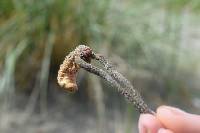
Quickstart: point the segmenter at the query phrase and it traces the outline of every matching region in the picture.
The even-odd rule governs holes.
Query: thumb
[[[196,115],[187,113],[177,108],[166,106],[162,106],[157,109],[156,117],[161,121],[161,122],[165,127],[166,128],[171,130],[177,133],[200,133],[200,115]]]

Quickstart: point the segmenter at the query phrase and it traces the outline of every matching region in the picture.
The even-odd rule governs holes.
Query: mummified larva
[[[146,113],[155,114],[154,111],[149,108],[142,98],[137,90],[135,90],[130,82],[111,65],[108,60],[101,56],[92,52],[92,49],[84,45],[79,45],[78,47],[67,56],[66,57],[58,72],[58,78],[57,76],[58,84],[66,90],[70,92],[76,92],[78,89],[76,82],[76,75],[79,69],[82,68],[89,72],[94,74],[104,79],[109,82],[112,86],[117,88],[120,93],[131,103],[137,108],[140,113]],[[95,59],[101,63],[104,67],[106,70],[101,69],[90,64],[91,59]]]
[[[61,87],[70,92],[76,92],[78,89],[76,82],[76,75],[79,69],[80,68],[78,64],[75,63],[75,58],[81,58],[85,61],[89,63],[90,63],[92,55],[92,49],[84,45],[79,45],[75,50],[69,53],[70,54],[66,56],[64,61],[63,62],[60,66],[60,68],[58,72],[58,76],[57,77],[58,83]]]

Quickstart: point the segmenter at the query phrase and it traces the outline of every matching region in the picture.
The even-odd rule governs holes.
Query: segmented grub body
[[[109,63],[109,61],[102,56],[94,53],[91,51],[93,50],[88,47],[83,45],[79,45],[78,47],[67,56],[66,57],[58,72],[58,77],[57,77],[59,85],[66,89],[67,91],[74,92],[78,90],[76,82],[76,77],[77,71],[81,68],[85,69],[85,70],[94,74],[104,79],[109,82],[112,86],[117,88],[120,93],[131,103],[137,108],[140,113],[147,113],[154,114],[154,111],[151,110],[144,101],[138,91],[134,89],[131,83],[121,74]],[[95,59],[101,63],[105,67],[106,71],[103,70],[90,64],[91,59]]]
[[[59,85],[65,89],[70,92],[74,92],[78,90],[78,88],[76,82],[76,76],[79,69],[80,68],[78,64],[75,63],[75,58],[77,58],[82,57],[86,62],[90,62],[90,57],[92,53],[92,50],[88,47],[84,45],[79,45],[75,50],[69,53],[70,54],[66,56],[64,61],[63,62],[60,66],[60,68],[58,72],[57,80]]]

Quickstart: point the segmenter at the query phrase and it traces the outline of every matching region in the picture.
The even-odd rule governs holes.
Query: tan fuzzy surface
[[[79,45],[75,50],[71,52],[66,56],[64,61],[63,62],[60,66],[60,68],[58,72],[57,80],[59,85],[66,90],[70,92],[76,92],[78,89],[76,82],[76,77],[77,73],[80,68],[78,64],[75,63],[75,58],[80,57],[81,52],[83,52],[85,50],[90,49],[90,48],[84,45]]]

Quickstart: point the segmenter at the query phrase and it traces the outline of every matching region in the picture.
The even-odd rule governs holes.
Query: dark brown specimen
[[[57,77],[59,85],[68,91],[73,92],[77,91],[78,90],[76,82],[76,75],[79,69],[82,68],[89,72],[94,74],[104,79],[108,82],[114,87],[116,87],[121,94],[125,96],[125,98],[137,108],[140,113],[147,113],[154,114],[154,112],[149,108],[140,95],[133,87],[131,83],[121,74],[113,67],[110,62],[101,55],[97,54],[95,54],[92,50],[92,49],[87,46],[83,45],[79,45],[79,46],[67,56],[66,57],[58,72],[58,77]],[[90,64],[92,59],[94,59],[102,64],[106,70],[107,71],[105,71]]]

